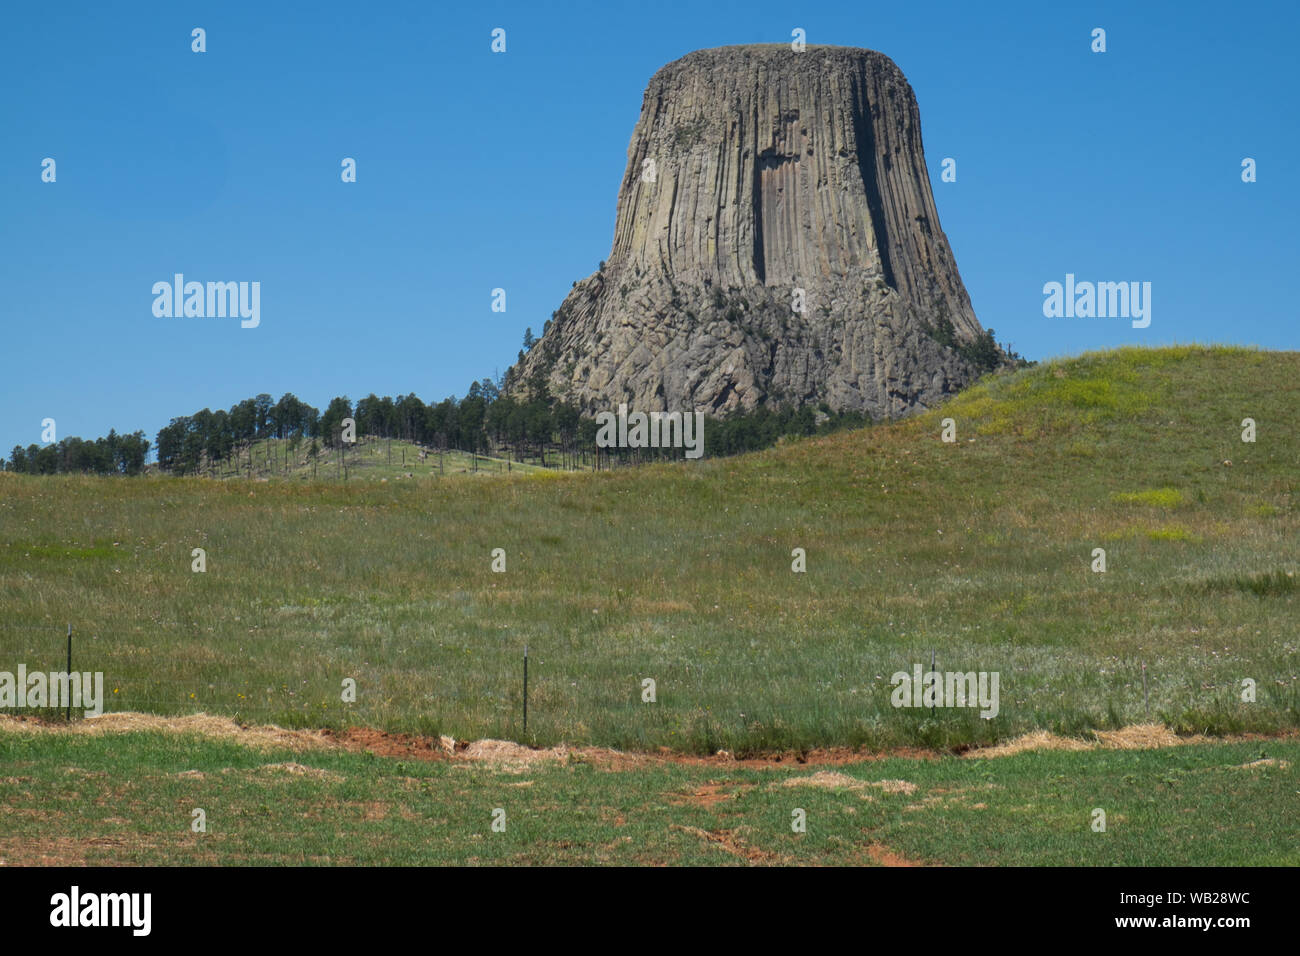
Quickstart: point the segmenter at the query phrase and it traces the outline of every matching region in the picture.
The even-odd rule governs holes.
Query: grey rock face
[[[897,65],[880,53],[852,47],[734,46],[697,51],[660,69],[649,82],[629,148],[627,168],[619,191],[613,248],[603,270],[575,284],[542,339],[507,376],[510,391],[539,375],[555,394],[590,414],[627,402],[635,410],[702,411],[719,415],[766,405],[819,403],[884,419],[928,406],[971,381],[975,372],[956,352],[935,342],[922,328],[947,319],[963,343],[982,334],[939,222],[926,170],[916,99]],[[795,311],[796,290],[803,290],[803,312]]]

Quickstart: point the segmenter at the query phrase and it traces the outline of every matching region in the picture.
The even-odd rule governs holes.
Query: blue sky
[[[787,41],[798,26],[810,42],[869,47],[891,55],[916,89],[936,205],[979,319],[1025,356],[1036,359],[1129,343],[1230,342],[1282,349],[1300,348],[1293,288],[1300,203],[1294,40],[1300,21],[1297,4],[900,4],[654,3],[629,4],[241,3],[22,4],[9,9],[0,39],[0,357],[0,453],[40,440],[41,419],[56,418],[59,438],[144,429],[150,440],[169,417],[286,390],[323,409],[331,396],[416,392],[427,401],[464,393],[470,381],[506,371],[530,325],[537,334],[575,280],[590,274],[611,249],[616,195],[646,81],[658,67],[698,47]],[[1135,331],[1125,319],[1045,319],[1042,286],[1070,272],[1082,279],[1152,282],[1152,326]],[[156,319],[151,286],[179,271],[196,280],[261,282],[261,326],[242,330],[237,319]],[[357,159],[358,182],[340,182],[341,158]],[[942,158],[957,159],[957,183],[940,182]],[[207,53],[190,52],[192,28],[207,30]],[[492,28],[507,30],[507,53],[490,52]],[[1107,30],[1107,53],[1090,52],[1092,28]],[[490,311],[492,288],[507,289],[507,313]],[[1258,182],[1241,182],[1242,158],[1257,160]],[[42,158],[57,160],[57,182],[41,182]]]

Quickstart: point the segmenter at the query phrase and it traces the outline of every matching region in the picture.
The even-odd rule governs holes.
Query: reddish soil
[[[145,714],[115,713],[93,720],[65,722],[29,716],[0,716],[0,725],[32,731],[84,733],[158,729],[234,738],[267,746],[279,745],[297,748],[334,747],[388,757],[433,761],[475,759],[491,762],[508,759],[531,764],[527,757],[574,760],[616,771],[665,763],[735,769],[757,769],[847,765],[892,758],[939,760],[945,753],[911,746],[876,752],[837,747],[758,754],[739,758],[724,750],[712,755],[681,754],[662,747],[655,753],[624,752],[600,747],[555,748],[539,751],[500,741],[482,741],[479,748],[491,744],[510,749],[510,754],[478,753],[468,741],[456,741],[453,752],[437,737],[397,733],[368,728],[289,731],[276,727],[244,726],[233,721],[201,714],[180,718],[163,718]],[[1036,748],[1069,746],[1072,750],[1099,747],[1165,746],[1189,742],[1283,739],[1300,738],[1300,731],[1290,730],[1272,735],[1252,733],[1220,738],[1179,738],[1166,728],[1153,725],[1099,733],[1097,743],[1057,738],[1039,740],[1033,735],[989,748],[960,748],[952,752],[971,757],[998,756]]]
[[[926,863],[905,857],[891,850],[882,844],[873,844],[867,847],[868,854],[873,861],[880,865],[888,867],[909,867],[926,866]]]
[[[669,802],[674,805],[690,805],[706,807],[733,800],[742,792],[753,787],[748,784],[739,784],[732,782],[710,782],[688,793],[678,793],[668,794]]]
[[[727,852],[752,864],[781,864],[785,858],[777,854],[747,845],[736,834],[736,830],[704,830],[696,827],[671,824],[669,828],[692,834],[717,846]]]
[[[355,751],[369,751],[378,756],[391,757],[408,757],[432,761],[449,759],[449,755],[441,748],[438,738],[404,734],[395,734],[369,728],[349,728],[339,731],[325,729],[320,732],[322,736],[344,749]],[[458,743],[457,750],[464,750],[468,743]]]
[[[882,752],[865,751],[842,747],[768,753],[738,758],[725,751],[712,755],[681,754],[662,747],[653,753],[627,752],[598,747],[571,748],[572,757],[610,770],[625,770],[657,763],[673,763],[685,765],[755,769],[802,766],[829,766],[853,764],[896,757],[909,759],[936,760],[943,756],[940,752],[909,747]],[[370,728],[350,728],[342,731],[322,730],[320,735],[347,750],[372,752],[379,756],[412,758],[435,761],[451,759],[435,737],[391,733]],[[456,755],[460,756],[470,746],[468,741],[456,741]]]

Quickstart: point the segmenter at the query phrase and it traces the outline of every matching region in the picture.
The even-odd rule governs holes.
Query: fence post
[[[1146,670],[1147,670],[1145,662],[1142,665],[1142,678],[1144,698],[1144,710],[1145,716],[1149,721],[1149,698],[1147,685]]]
[[[935,655],[935,651],[932,647],[932,655],[931,666],[930,670],[931,674],[935,673],[936,659]],[[934,712],[934,705],[932,702],[931,709],[931,715],[933,718]]]
[[[71,688],[72,662],[72,631],[70,622],[68,622],[67,629],[67,675],[68,687]],[[66,702],[65,719],[70,722],[71,697],[70,691]]]

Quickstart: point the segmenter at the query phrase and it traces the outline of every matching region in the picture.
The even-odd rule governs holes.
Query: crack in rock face
[[[620,402],[640,411],[700,411],[720,416],[766,406],[813,404],[889,419],[931,406],[972,381],[977,371],[954,350],[935,341],[925,330],[948,321],[958,342],[970,342],[983,334],[940,226],[923,154],[918,107],[912,89],[897,66],[883,54],[858,48],[763,45],[699,50],[665,66],[650,79],[629,147],[627,167],[619,191],[613,248],[604,269],[574,285],[542,338],[507,375],[507,392],[529,391],[539,382],[586,414],[613,410]]]

